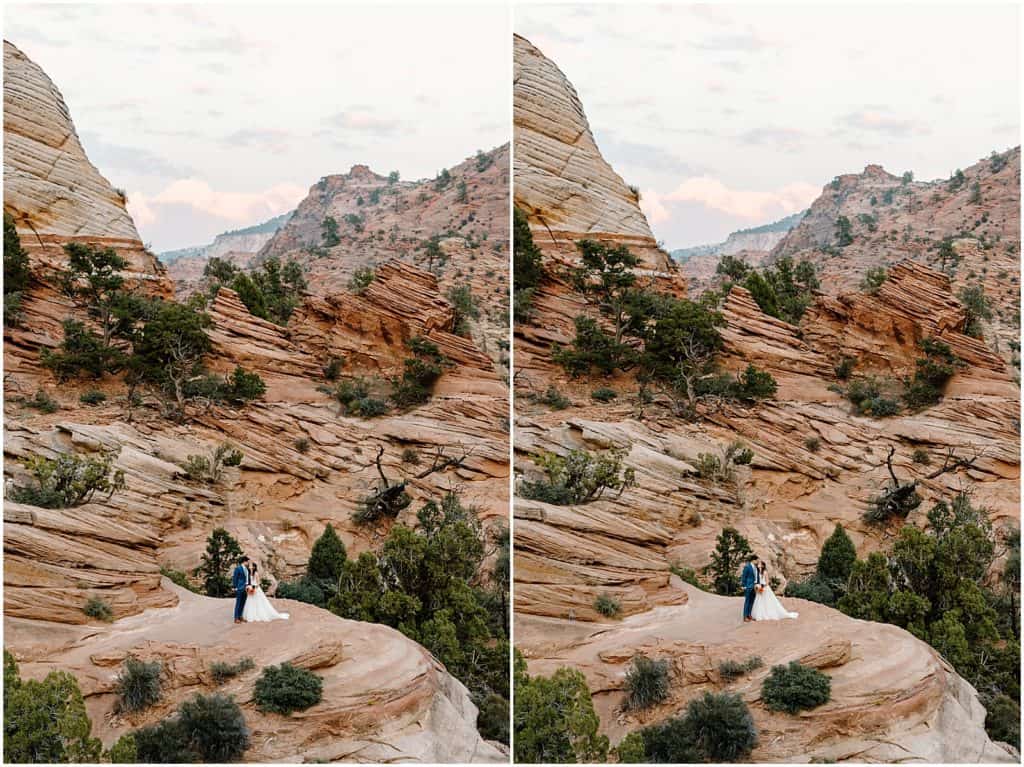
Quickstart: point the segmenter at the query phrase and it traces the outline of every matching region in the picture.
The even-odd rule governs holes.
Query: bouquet
[[[764,585],[759,583],[756,587],[756,591],[759,593],[763,593],[764,591]]]
[[[246,593],[252,595],[255,591],[255,586],[250,584],[246,586]]]

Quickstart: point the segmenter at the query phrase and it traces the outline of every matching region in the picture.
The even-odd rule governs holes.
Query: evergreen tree
[[[324,584],[329,584],[335,588],[342,573],[347,559],[346,547],[337,534],[332,525],[328,523],[323,532],[314,544],[307,566],[307,573],[308,577]]]
[[[708,568],[713,580],[713,585],[716,593],[730,596],[738,594],[741,590],[740,569],[747,561],[749,556],[752,552],[748,541],[734,527],[725,527],[718,536],[716,547],[711,556],[711,562]]]
[[[205,592],[207,596],[218,598],[232,596],[234,592],[228,572],[242,555],[241,547],[235,539],[223,528],[215,528],[208,538],[206,550],[202,558],[199,571],[202,576]]]
[[[21,680],[15,657],[4,650],[4,680],[3,684],[4,726],[3,750],[5,763],[99,763],[102,749],[101,740],[90,737],[91,725],[79,686],[75,678],[67,672],[51,671],[43,681]]]
[[[851,540],[841,525],[837,523],[833,532],[824,544],[817,565],[817,574],[844,585],[848,579],[857,558],[855,548]]]

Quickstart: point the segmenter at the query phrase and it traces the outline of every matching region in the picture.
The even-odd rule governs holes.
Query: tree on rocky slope
[[[932,480],[942,475],[962,468],[967,469],[972,468],[982,454],[979,450],[969,457],[958,456],[953,448],[949,448],[940,467],[925,475],[908,481],[901,480],[896,474],[893,465],[893,460],[896,450],[895,446],[890,445],[886,460],[886,465],[891,482],[882,488],[881,492],[870,500],[868,509],[863,518],[870,523],[879,524],[885,523],[894,518],[905,518],[923,502],[917,490],[922,480]]]
[[[4,724],[3,750],[5,763],[99,763],[102,745],[99,739],[90,737],[91,724],[77,680],[71,674],[60,671],[52,671],[41,681],[22,679],[14,656],[4,650],[3,706]]]
[[[748,540],[744,537],[733,527],[725,527],[718,536],[715,550],[711,553],[711,562],[708,566],[708,571],[712,578],[715,592],[722,595],[733,596],[741,591],[740,570],[752,552]]]
[[[933,645],[976,690],[991,715],[1002,695],[1019,700],[1020,670],[1020,649],[1018,639],[1006,627],[1017,618],[1014,605],[1020,600],[1003,600],[991,582],[992,566],[997,555],[997,539],[986,510],[973,504],[968,493],[959,493],[952,500],[936,503],[929,513],[927,530],[905,525],[888,552],[874,552],[853,565],[845,594],[838,602],[839,609],[853,617],[891,623],[902,627]],[[998,716],[994,718],[989,727],[1001,726]],[[1010,586],[1019,590],[1019,581]]]
[[[202,575],[206,596],[221,598],[231,596],[233,591],[228,573],[229,568],[242,556],[242,550],[237,541],[223,527],[214,529],[208,538],[206,549],[197,572]]]
[[[499,614],[507,600],[494,600],[490,591],[496,584],[483,565],[490,551],[488,539],[473,508],[464,506],[456,494],[450,492],[437,501],[429,501],[418,510],[416,527],[393,524],[378,552],[365,551],[356,559],[343,561],[336,592],[327,605],[330,610],[345,618],[383,623],[393,627],[431,651],[470,690],[478,706],[487,702],[488,709],[495,707],[494,695],[507,703],[509,697],[508,662],[509,647],[505,615]]]
[[[541,252],[534,243],[526,216],[517,208],[513,208],[514,218],[513,239],[514,247],[513,272],[514,304],[514,319],[517,324],[529,322],[533,294],[543,275]]]
[[[23,248],[12,216],[4,211],[3,225],[4,229],[3,261],[4,265],[4,324],[10,326],[16,326],[20,319],[21,305],[23,292],[27,289],[31,277],[28,254]]]
[[[523,656],[515,650],[515,701],[513,718],[515,758],[516,763],[598,763],[606,761],[609,745],[607,736],[599,734],[600,721],[593,707],[590,690],[582,673],[578,669],[560,668],[550,677],[528,675]]]

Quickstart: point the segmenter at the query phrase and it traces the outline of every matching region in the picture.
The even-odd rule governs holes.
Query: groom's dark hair
[[[244,564],[245,562],[250,561],[248,557],[243,555],[238,559],[238,563],[240,564]]]
[[[760,558],[755,554],[752,553],[748,556],[747,561],[749,562],[753,562],[758,560]]]

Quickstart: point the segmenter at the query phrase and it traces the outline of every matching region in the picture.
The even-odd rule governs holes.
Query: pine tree
[[[212,597],[224,597],[231,596],[233,591],[231,581],[227,574],[228,569],[242,554],[242,549],[236,540],[223,528],[216,528],[209,536],[205,553],[202,558],[199,570],[202,575],[206,595]]]
[[[817,571],[819,575],[845,585],[857,559],[855,547],[842,526],[837,523],[834,531],[824,544],[817,565]]]
[[[740,568],[752,552],[748,541],[734,528],[726,526],[718,536],[716,548],[712,553],[709,567],[716,593],[724,595],[735,595],[741,590],[741,583],[739,575]]]
[[[313,546],[307,566],[307,574],[309,578],[329,584],[333,589],[337,588],[338,580],[343,570],[347,557],[345,545],[338,536],[332,525],[328,524]]]

